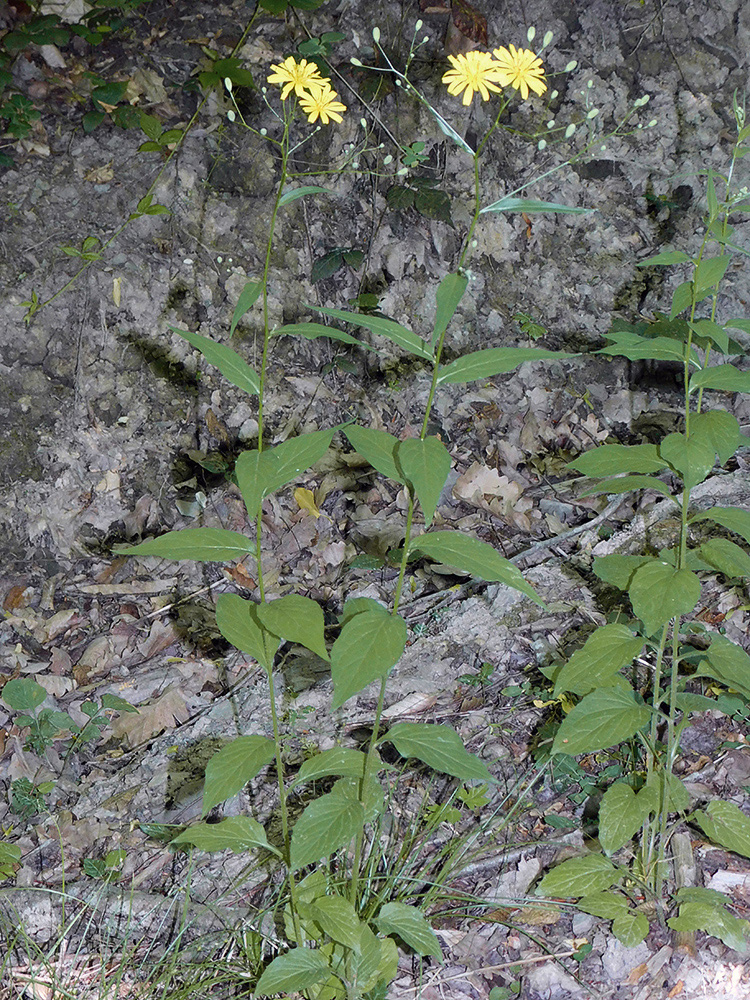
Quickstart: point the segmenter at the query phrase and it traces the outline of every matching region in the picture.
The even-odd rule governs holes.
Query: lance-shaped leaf
[[[652,444],[645,444],[630,446],[618,444],[601,445],[580,456],[567,465],[586,476],[593,477],[618,475],[624,473],[638,473],[645,474],[659,472],[667,467],[667,461],[660,457],[656,446]]]
[[[700,388],[731,392],[750,392],[750,371],[741,371],[731,365],[719,365],[712,367],[704,368],[690,376],[689,389],[691,393]]]
[[[202,813],[203,817],[215,806],[234,796],[268,764],[275,757],[275,744],[272,740],[256,735],[238,737],[211,757],[206,768]]]
[[[614,554],[603,557],[595,557],[593,565],[594,574],[604,582],[612,584],[622,590],[627,590],[637,569],[648,563],[656,561],[655,557],[647,556],[632,556]]]
[[[250,519],[254,520],[257,516],[263,499],[296,478],[322,458],[329,447],[336,428],[301,435],[259,452],[254,450],[242,452],[235,465],[235,473]]]
[[[403,484],[404,480],[396,464],[395,457],[395,450],[400,443],[398,439],[386,432],[353,424],[344,428],[344,433],[357,452],[364,458],[380,473],[395,481]]]
[[[283,193],[278,202],[279,208],[303,197],[314,194],[319,194],[336,195],[337,192],[318,186],[309,185],[296,188],[289,189]]]
[[[647,723],[650,717],[649,709],[637,701],[633,691],[619,687],[607,687],[595,691],[585,696],[564,718],[553,742],[552,753],[564,753],[572,755],[599,751],[619,743],[633,735]]]
[[[196,823],[171,840],[170,844],[190,844],[201,850],[209,852],[231,849],[236,854],[255,848],[260,848],[270,851],[278,856],[279,852],[268,843],[264,829],[257,821],[249,817],[239,816],[227,818],[217,823]]]
[[[410,552],[418,551],[435,560],[489,582],[498,582],[522,592],[536,603],[543,607],[544,603],[514,564],[500,556],[498,552],[489,544],[460,532],[444,531],[434,531],[412,539],[409,546]]]
[[[619,881],[622,875],[609,859],[600,854],[591,853],[580,857],[572,858],[559,864],[544,876],[537,889],[537,894],[558,897],[569,897],[584,896],[605,890]]]
[[[585,496],[601,494],[616,494],[630,492],[641,489],[653,489],[677,503],[668,485],[653,475],[626,475],[617,478],[603,480],[582,491],[579,496]]]
[[[292,830],[290,864],[293,872],[309,864],[316,863],[348,845],[364,824],[364,807],[356,798],[334,793],[328,793],[311,802],[300,816]]]
[[[324,615],[322,609],[316,601],[300,595],[292,594],[257,606],[258,617],[265,628],[271,632],[291,642],[297,643],[309,649],[327,661],[329,657],[324,638]]]
[[[659,627],[665,624],[675,617],[691,613],[700,599],[701,587],[700,580],[692,571],[685,569],[678,569],[666,563],[657,560],[645,564],[634,573],[628,592],[635,614],[643,623],[647,635],[653,635]]]
[[[510,372],[527,362],[561,359],[576,356],[575,354],[528,347],[516,348],[491,348],[469,353],[457,359],[446,366],[440,366],[437,384],[467,383],[476,380]]]
[[[239,322],[255,303],[262,291],[263,285],[261,281],[251,281],[246,282],[243,288],[234,311],[230,327],[230,336],[233,334]]]
[[[253,994],[258,997],[280,994],[297,993],[309,989],[330,978],[331,972],[328,960],[322,952],[305,948],[295,948],[275,958],[264,971],[253,990]]]
[[[733,803],[713,798],[703,812],[698,811],[695,815],[696,820],[704,831],[714,842],[727,849],[746,857],[750,857],[750,819]]]
[[[258,375],[232,348],[214,341],[210,338],[169,325],[170,329],[185,339],[195,348],[234,385],[253,395],[258,395],[260,385]]]
[[[596,688],[614,685],[620,669],[631,662],[640,653],[643,646],[643,639],[637,636],[624,625],[614,623],[598,628],[586,641],[582,648],[574,652],[557,676],[553,696],[557,697],[565,691],[575,694],[584,695]]]
[[[262,624],[258,615],[258,605],[233,594],[221,594],[216,603],[216,615],[217,625],[222,635],[235,647],[251,656],[270,673],[275,655],[280,643],[279,637],[268,631]]]
[[[340,747],[334,747],[304,761],[292,783],[292,787],[324,777],[332,776],[353,777],[359,779],[363,777],[366,757],[364,753],[350,748]]]
[[[706,441],[719,457],[721,463],[725,462],[734,455],[742,437],[739,423],[736,417],[724,410],[713,410],[690,415],[690,438],[697,436]]]
[[[636,794],[631,787],[623,782],[616,782],[607,789],[602,798],[599,811],[599,840],[606,853],[612,854],[626,844],[640,828],[650,815],[658,810],[658,796],[653,788],[643,788]]]
[[[692,260],[687,254],[680,250],[666,250],[639,262],[636,267],[644,267],[658,265],[663,266],[687,262]]]
[[[709,258],[703,257],[695,269],[693,276],[693,283],[698,293],[717,285],[721,281],[732,258],[727,253],[719,256]]]
[[[606,347],[592,353],[613,356],[622,356],[632,360],[668,360],[684,362],[685,354],[685,347],[678,341],[668,337],[644,337],[634,333],[624,332],[610,333],[604,334],[607,339],[615,342]],[[690,360],[695,366],[699,366],[699,358],[695,350],[691,349]]]
[[[683,433],[671,433],[664,438],[659,446],[660,457],[669,463],[680,475],[687,489],[691,489],[703,481],[714,464],[716,454],[714,445],[706,427],[705,431],[692,433],[688,436]]]
[[[709,676],[750,698],[750,657],[740,646],[723,636],[714,634],[707,652],[707,658],[701,661],[695,676]]]
[[[583,207],[569,206],[564,204],[544,201],[533,199],[519,198],[511,196],[507,196],[481,209],[480,214],[499,212],[523,212],[527,214],[547,213],[562,214],[587,214],[597,210]]]
[[[750,577],[750,555],[743,549],[730,540],[721,538],[714,538],[702,544],[698,550],[701,559],[720,572],[730,578]]]
[[[435,323],[432,335],[431,342],[434,349],[440,337],[446,330],[466,290],[468,279],[464,274],[451,273],[445,276],[438,287],[436,295],[437,305]]]
[[[397,723],[379,738],[378,744],[386,741],[392,743],[403,758],[415,757],[435,770],[449,774],[462,780],[494,781],[483,762],[475,755],[467,751],[458,733],[447,724]]]
[[[375,920],[378,930],[385,935],[397,935],[416,953],[423,956],[433,956],[437,958],[442,958],[442,951],[437,938],[423,915],[415,908],[399,902],[391,902],[385,904],[380,910]]]
[[[359,953],[360,949],[362,924],[351,902],[338,895],[325,895],[317,898],[305,908],[307,912],[327,937],[349,949]]]
[[[331,649],[331,672],[334,688],[333,708],[339,708],[351,697],[373,681],[385,677],[401,656],[405,648],[407,634],[406,623],[400,616],[387,614],[373,609],[357,614],[346,622]]]
[[[412,331],[391,320],[382,317],[372,316],[335,309],[309,306],[310,308],[327,316],[357,325],[363,326],[378,335],[385,337],[408,352],[427,360],[432,360],[433,356],[431,349]]]
[[[158,537],[130,546],[114,546],[113,551],[120,555],[132,555],[155,556],[179,560],[213,561],[222,562],[245,556],[254,549],[254,541],[241,533],[224,529],[206,528],[195,528],[168,532]]]
[[[432,436],[421,439],[410,439],[400,442],[395,452],[396,465],[400,467],[404,477],[412,486],[420,502],[424,514],[426,527],[430,525],[442,491],[445,485],[451,466],[450,454],[438,437]]]
[[[337,328],[311,322],[291,324],[277,328],[271,332],[271,336],[301,336],[310,340],[322,337],[333,339],[368,350],[377,351],[373,346],[365,343]]]
[[[739,507],[717,507],[697,514],[691,518],[691,523],[703,520],[710,520],[740,535],[746,542],[750,543],[750,510]]]

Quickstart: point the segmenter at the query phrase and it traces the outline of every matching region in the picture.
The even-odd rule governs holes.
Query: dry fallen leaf
[[[138,713],[123,713],[112,722],[112,731],[115,738],[126,738],[131,746],[139,744],[166,729],[172,729],[187,720],[189,713],[185,700],[179,690],[171,685],[153,704],[137,705]]]
[[[308,512],[317,519],[322,515],[315,501],[314,495],[312,491],[305,488],[299,487],[294,490],[294,498],[301,510]]]

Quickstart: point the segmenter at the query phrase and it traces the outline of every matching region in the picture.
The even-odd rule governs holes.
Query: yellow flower
[[[304,94],[300,99],[300,107],[307,116],[309,122],[314,123],[319,117],[322,124],[329,124],[329,120],[332,119],[340,123],[342,122],[341,114],[347,110],[346,106],[337,100],[338,95],[330,86],[328,82],[324,80],[322,88],[316,89]]]
[[[510,43],[509,50],[504,47],[492,50],[497,61],[495,65],[497,68],[499,81],[503,87],[510,85],[519,90],[524,101],[528,96],[530,88],[538,95],[542,95],[547,89],[541,59],[528,49],[516,49],[514,45]]]
[[[318,67],[313,63],[308,63],[306,59],[302,59],[299,63],[291,55],[280,64],[272,64],[271,69],[276,71],[267,77],[267,82],[282,85],[281,99],[286,100],[292,90],[300,97],[324,86],[324,81],[321,77]]]
[[[489,99],[491,90],[500,94],[498,67],[488,52],[470,51],[465,55],[461,54],[457,56],[449,55],[448,59],[453,67],[443,75],[442,80],[446,85],[449,93],[457,97],[464,90],[463,103],[467,107],[471,102],[475,92],[479,92],[485,101]]]

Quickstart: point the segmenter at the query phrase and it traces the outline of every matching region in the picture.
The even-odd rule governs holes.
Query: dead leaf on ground
[[[167,729],[173,729],[188,719],[189,713],[185,700],[177,687],[170,686],[164,693],[151,704],[137,706],[139,714],[123,713],[111,723],[113,735],[116,739],[125,738],[131,746],[137,745]]]

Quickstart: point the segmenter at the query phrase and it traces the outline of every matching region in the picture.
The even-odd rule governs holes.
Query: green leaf
[[[652,556],[632,556],[613,554],[608,556],[594,558],[593,571],[603,582],[608,583],[623,591],[627,590],[637,569],[651,562],[656,561]]]
[[[663,812],[667,813],[674,812],[682,813],[687,811],[691,804],[691,797],[680,778],[674,774],[667,774],[664,770],[652,772],[649,776],[646,785],[646,790],[656,795],[657,805],[655,811],[657,815]]]
[[[636,570],[629,587],[628,592],[635,614],[643,623],[647,635],[653,635],[659,627],[665,624],[675,617],[692,613],[700,598],[701,590],[700,581],[696,574],[686,569],[676,569],[666,563],[657,560],[648,563]]]
[[[694,515],[691,519],[691,523],[706,520],[710,520],[740,535],[744,540],[750,544],[750,510],[739,507],[717,507]]]
[[[617,892],[607,891],[599,891],[587,895],[577,901],[576,908],[582,911],[605,919],[612,920],[628,911],[628,903],[626,898]]]
[[[468,279],[464,274],[450,273],[443,278],[438,287],[436,294],[437,305],[435,323],[432,335],[431,342],[434,349],[440,337],[446,330],[466,290],[468,283]]]
[[[615,475],[623,473],[639,473],[646,474],[663,471],[667,462],[660,457],[656,446],[652,444],[644,444],[629,446],[618,444],[605,444],[580,456],[567,465],[586,476],[594,477]]]
[[[431,524],[439,499],[446,482],[451,466],[451,456],[442,442],[436,435],[421,439],[408,439],[399,443],[395,451],[396,464],[401,470],[405,479],[411,484],[420,502],[427,527]]]
[[[3,687],[1,693],[3,699],[9,707],[15,711],[32,712],[46,700],[47,692],[41,685],[29,678],[15,678],[8,681]]]
[[[595,691],[587,695],[565,716],[553,741],[551,754],[562,753],[574,755],[602,750],[628,739],[646,724],[651,716],[648,708],[637,702],[634,692],[620,687],[607,687]]]
[[[372,316],[335,309],[308,306],[313,310],[336,319],[365,327],[375,334],[385,337],[408,352],[427,360],[433,360],[433,355],[428,346],[413,332],[393,321],[382,317]]]
[[[386,432],[353,424],[344,428],[344,433],[356,451],[372,465],[380,473],[395,481],[404,484],[404,479],[396,464],[395,457],[395,449],[400,443],[398,439]]]
[[[719,365],[701,369],[690,376],[689,389],[691,393],[697,389],[702,388],[730,392],[750,392],[750,371],[741,371],[731,365]]]
[[[750,657],[740,646],[723,636],[719,635],[713,635],[707,654],[707,659],[700,662],[696,676],[710,676],[750,698]]]
[[[255,450],[243,452],[238,458],[235,467],[235,473],[250,519],[254,520],[258,515],[263,499],[296,478],[304,471],[320,460],[328,449],[336,428],[301,435],[283,442],[275,447],[266,448],[261,452]]]
[[[716,344],[723,353],[727,354],[731,353],[730,348],[729,338],[724,327],[708,319],[700,319],[694,321],[688,322],[688,325],[699,338],[706,339]]]
[[[616,494],[629,492],[641,489],[655,489],[669,499],[674,499],[669,486],[653,475],[627,475],[616,478],[604,480],[582,491],[579,495],[580,497],[599,494]]]
[[[683,433],[671,433],[664,438],[659,446],[659,455],[679,473],[687,489],[691,489],[703,481],[714,465],[715,457],[715,448],[706,434],[692,433],[688,436]]]
[[[380,910],[375,920],[375,924],[380,932],[385,935],[397,935],[416,953],[423,956],[431,956],[442,959],[442,952],[437,938],[423,915],[415,908],[399,902],[391,902],[385,904]]]
[[[390,939],[379,939],[365,922],[360,922],[360,929],[359,948],[351,954],[351,963],[352,975],[362,991],[359,995],[369,996],[369,988],[375,984],[382,957],[381,945]]]
[[[544,876],[537,889],[537,894],[556,897],[570,897],[585,896],[608,889],[621,878],[621,874],[609,859],[599,854],[591,853],[562,862]]]
[[[328,776],[345,776],[359,779],[363,778],[365,759],[365,754],[354,749],[342,747],[334,747],[304,761],[292,783],[292,787]]]
[[[703,258],[694,270],[693,281],[697,293],[712,288],[721,281],[731,260],[731,256],[726,254],[711,258]]]
[[[670,311],[670,319],[674,319],[682,312],[690,308],[693,302],[694,288],[692,281],[688,280],[679,284],[673,293]],[[696,301],[700,301],[699,293],[696,292]]]
[[[586,214],[596,211],[596,209],[570,206],[558,203],[507,196],[480,210],[480,214],[495,212],[523,212],[527,214],[545,213],[566,214]]]
[[[252,395],[257,395],[260,387],[258,375],[232,348],[214,341],[207,337],[178,328],[168,324],[170,330],[184,338],[205,357],[207,361],[219,370],[224,377],[234,385]]]
[[[335,328],[316,323],[308,322],[309,323],[290,324],[277,328],[271,332],[271,336],[301,336],[310,340],[322,337],[336,340],[371,351],[377,351],[375,348],[348,334]]]
[[[475,156],[475,152],[466,142],[438,112],[427,101],[421,100],[426,109],[431,113],[443,134],[450,138],[464,151],[473,158]]]
[[[383,787],[377,775],[371,772],[368,776],[367,782],[363,783],[360,778],[344,777],[338,779],[331,790],[330,794],[346,797],[354,801],[359,801],[364,807],[364,823],[372,823],[383,814],[385,800]]]
[[[396,211],[407,209],[413,207],[416,193],[413,189],[400,185],[392,185],[386,193],[386,201],[389,208]]]
[[[171,840],[169,844],[190,844],[201,850],[209,852],[231,849],[236,854],[256,848],[268,850],[279,856],[279,852],[268,843],[264,829],[256,820],[245,816],[234,816],[215,823],[196,823]]]
[[[313,284],[330,277],[334,275],[343,264],[342,249],[338,248],[314,260],[311,272],[310,279]]]
[[[690,415],[690,440],[697,436],[706,441],[707,446],[711,447],[718,456],[721,463],[728,461],[734,454],[740,442],[741,434],[740,426],[736,417],[724,410],[713,410]]]
[[[403,758],[414,757],[436,770],[464,780],[494,781],[487,768],[475,755],[467,751],[458,733],[448,725],[420,723],[397,723],[379,738],[378,744],[386,741],[392,743]]]
[[[263,284],[259,281],[253,281],[251,280],[246,282],[241,292],[233,314],[232,321],[230,327],[230,336],[232,336],[239,322],[243,317],[252,307],[262,292]]]
[[[317,602],[301,595],[291,594],[257,606],[258,616],[263,626],[275,635],[292,642],[297,643],[314,652],[327,662],[329,657],[324,638],[324,617],[323,610]]]
[[[612,854],[626,844],[649,817],[658,807],[658,801],[653,789],[644,788],[637,795],[630,786],[622,782],[617,782],[610,786],[603,795],[599,810],[599,839],[602,847],[607,854]]]
[[[489,582],[499,582],[520,591],[542,607],[546,606],[517,568],[509,561],[500,556],[492,545],[457,531],[435,531],[411,539],[409,552],[418,551],[435,560]]]
[[[670,928],[677,931],[703,930],[723,941],[724,944],[744,955],[748,954],[748,944],[750,936],[750,925],[748,921],[733,916],[723,906],[695,900],[681,903],[679,916],[668,919],[667,923]]]
[[[642,913],[629,910],[627,912],[619,915],[613,920],[612,927],[613,934],[627,948],[635,947],[645,939],[649,931],[649,923],[647,917]]]
[[[618,671],[640,653],[643,647],[643,640],[622,624],[609,624],[599,628],[586,641],[583,647],[575,652],[557,675],[553,694],[553,698],[566,691],[574,694],[585,695],[595,688],[614,684]]]
[[[574,354],[529,347],[512,347],[510,348],[491,348],[469,353],[459,358],[448,365],[440,367],[437,384],[461,384],[510,372],[527,362],[559,359],[577,356]]]
[[[393,666],[400,658],[405,648],[407,635],[406,623],[400,616],[369,610],[356,615],[345,623],[331,650],[331,673],[334,687],[333,708],[339,708],[351,697],[373,681],[385,677]]]
[[[667,337],[644,337],[634,333],[623,332],[611,333],[604,334],[607,339],[614,341],[611,345],[593,353],[614,356],[623,356],[631,360],[641,360],[641,359],[678,361],[684,363],[685,347],[677,341]],[[698,364],[698,357],[694,349],[691,353],[691,360]]]
[[[699,811],[695,813],[696,820],[704,831],[713,841],[726,849],[750,858],[750,819],[733,803],[719,799],[712,799],[703,813]]]
[[[206,816],[211,809],[235,795],[267,765],[275,757],[275,745],[273,741],[262,736],[250,735],[238,737],[211,757],[206,768],[202,812],[202,816]]]
[[[258,605],[251,601],[245,600],[234,594],[223,594],[218,597],[216,604],[216,615],[217,625],[222,635],[235,647],[253,657],[267,672],[271,670],[276,652],[280,644],[279,637],[268,632],[262,624],[258,615]]]
[[[319,186],[309,185],[287,190],[280,198],[277,205],[281,207],[308,195],[320,193],[330,195],[337,195],[337,192]]]
[[[360,952],[361,934],[362,924],[353,906],[349,901],[338,895],[325,895],[318,898],[308,905],[308,910],[313,920],[330,939],[356,952]]]
[[[330,977],[331,972],[327,958],[320,952],[305,948],[295,948],[275,958],[264,971],[253,990],[254,996],[266,996],[282,993],[299,992],[312,988]],[[272,0],[263,0],[265,6]]]
[[[713,538],[701,545],[698,550],[700,557],[721,573],[730,578],[750,577],[750,556],[744,549],[727,539]]]
[[[168,532],[156,538],[148,540],[132,546],[113,546],[113,551],[119,555],[157,556],[178,560],[187,559],[199,561],[226,561],[245,556],[255,549],[254,541],[238,532],[223,529],[209,528],[195,528]]]
[[[364,822],[364,809],[362,803],[355,799],[341,794],[329,793],[311,802],[297,820],[292,832],[290,865],[293,872],[310,864],[316,863],[343,848],[357,835]]]
[[[668,265],[680,263],[685,263],[692,260],[687,254],[679,250],[668,250],[661,252],[638,263],[636,267],[644,267],[656,265]]]

